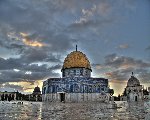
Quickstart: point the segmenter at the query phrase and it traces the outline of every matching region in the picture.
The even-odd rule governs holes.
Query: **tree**
[[[149,93],[147,89],[148,88],[144,89],[143,90],[143,94],[145,95],[149,95]]]
[[[114,94],[114,90],[113,89],[109,89],[109,94],[112,96]]]
[[[120,101],[120,93],[118,96],[118,101]]]
[[[126,92],[126,88],[123,93],[123,96],[127,96]]]
[[[7,101],[8,97],[8,94],[5,94],[5,99],[3,99]]]
[[[11,101],[12,100],[11,95],[10,93],[8,96],[8,101]]]
[[[14,100],[14,94],[12,94],[12,100]]]
[[[4,94],[1,95],[1,100],[4,101]]]

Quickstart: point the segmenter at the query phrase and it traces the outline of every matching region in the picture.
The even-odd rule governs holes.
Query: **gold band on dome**
[[[91,70],[90,62],[89,61],[85,54],[81,53],[83,52],[78,51],[74,51],[72,52],[68,55],[67,56],[64,61],[63,68],[61,69],[74,68],[86,68]]]

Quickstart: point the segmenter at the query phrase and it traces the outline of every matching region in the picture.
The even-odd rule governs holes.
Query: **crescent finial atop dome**
[[[132,71],[132,76],[134,76],[134,73]]]

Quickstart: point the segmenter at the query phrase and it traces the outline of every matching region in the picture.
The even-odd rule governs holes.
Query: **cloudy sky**
[[[12,91],[16,90],[27,93],[32,91],[35,86],[42,86],[42,81],[50,77],[61,77],[61,73],[60,70],[66,55],[75,49],[75,45],[78,44],[78,49],[87,55],[91,63],[93,72],[92,77],[104,77],[109,79],[110,87],[115,90],[115,96],[122,93],[127,81],[130,77],[132,71],[145,87],[150,86],[150,0],[74,0],[0,0],[0,91]]]

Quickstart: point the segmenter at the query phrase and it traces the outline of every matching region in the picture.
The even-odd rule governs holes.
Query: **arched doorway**
[[[76,83],[74,86],[74,92],[79,92],[80,90],[79,91],[79,87]]]
[[[137,101],[137,96],[135,96],[135,101]]]
[[[59,93],[60,97],[60,102],[65,102],[65,93]]]

